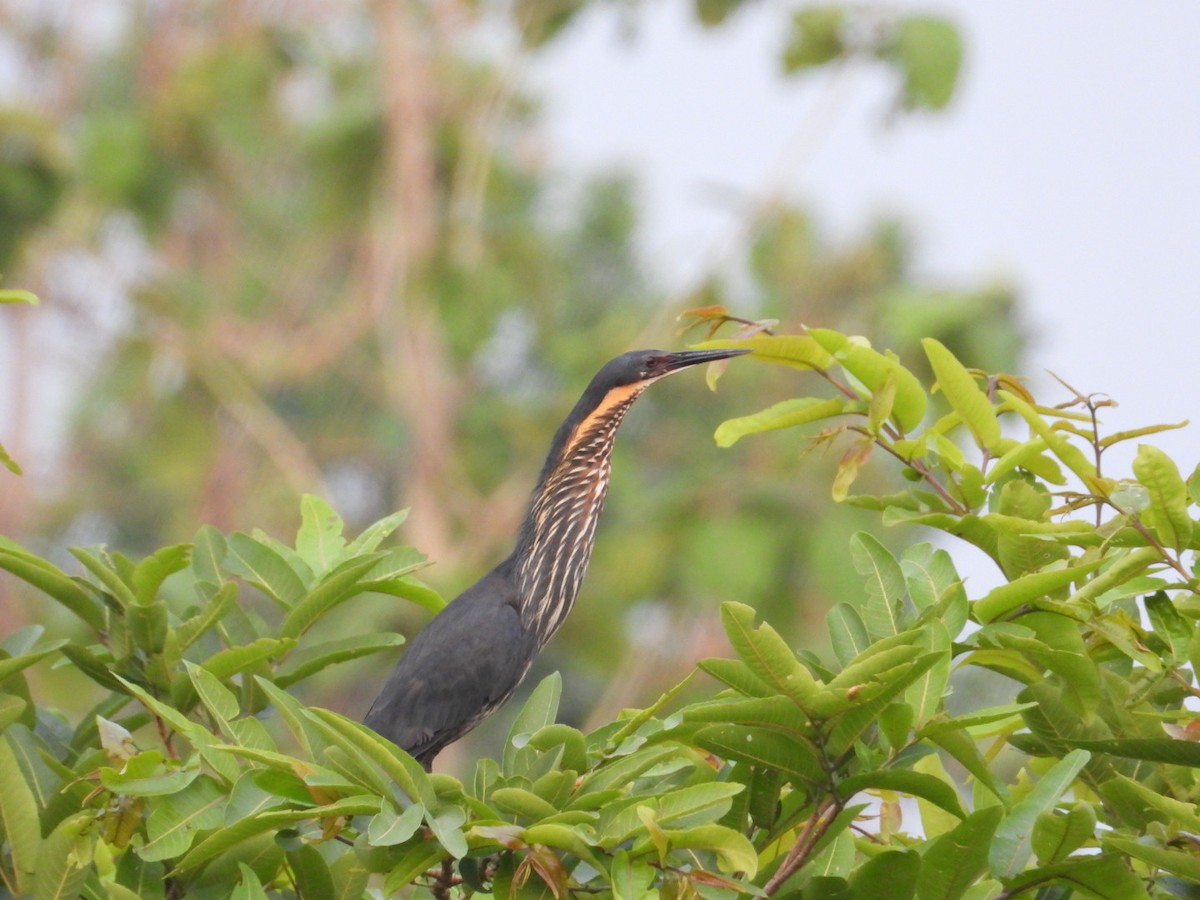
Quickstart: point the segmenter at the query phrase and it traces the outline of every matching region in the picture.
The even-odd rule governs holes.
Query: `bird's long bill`
[[[699,364],[725,359],[746,354],[752,352],[750,349],[721,349],[682,351],[665,354],[666,363],[664,368],[669,372]]]

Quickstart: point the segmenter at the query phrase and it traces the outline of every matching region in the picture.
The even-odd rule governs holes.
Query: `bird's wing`
[[[441,748],[460,737],[509,696],[524,675],[532,655],[532,647],[521,626],[514,590],[508,580],[493,572],[454,600],[414,638],[364,719],[364,723],[422,761],[429,761]]]

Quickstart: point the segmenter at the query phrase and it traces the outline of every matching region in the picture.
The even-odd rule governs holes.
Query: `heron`
[[[682,351],[641,350],[624,353],[602,366],[555,434],[510,555],[451,602],[415,636],[363,719],[365,724],[406,751],[428,771],[440,750],[462,737],[507,701],[526,675],[535,657],[560,627],[575,603],[591,554],[609,482],[615,433],[631,406],[653,382],[682,369],[747,353],[743,348]]]

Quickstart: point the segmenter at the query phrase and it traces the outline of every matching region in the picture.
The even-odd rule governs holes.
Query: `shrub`
[[[698,663],[722,687],[710,697],[684,705],[675,691],[588,734],[556,722],[559,679],[543,680],[518,715],[499,760],[481,759],[469,781],[425,773],[409,756],[354,721],[296,702],[287,689],[327,668],[397,645],[392,633],[317,641],[311,627],[353,596],[380,591],[435,609],[442,601],[413,575],[424,559],[410,547],[380,549],[403,515],[387,517],[348,542],[338,516],[318,498],[306,497],[294,547],[265,536],[200,530],[193,544],[165,548],[138,562],[99,549],[73,551],[86,573],[78,578],[7,540],[0,540],[0,566],[73,613],[89,636],[45,641],[37,626],[6,637],[0,662],[0,878],[8,894],[42,897],[348,897],[472,893],[527,897],[599,894],[622,898],[788,894],[816,898],[1191,897],[1200,878],[1197,727],[1185,701],[1197,695],[1196,506],[1200,491],[1161,450],[1142,444],[1127,479],[1101,472],[1106,449],[1174,426],[1102,434],[1095,400],[1074,393],[1064,406],[1046,406],[1013,376],[970,371],[937,341],[924,342],[941,409],[932,414],[930,389],[894,357],[837,332],[814,328],[796,336],[748,332],[706,346],[750,346],[759,358],[821,377],[829,389],[721,425],[716,440],[726,446],[758,431],[824,425],[811,440],[847,444],[832,486],[833,499],[876,510],[886,525],[923,525],[981,549],[1004,575],[1002,585],[972,598],[945,549],[918,542],[897,556],[868,533],[854,537],[848,559],[866,582],[864,596],[837,603],[828,614],[831,658],[796,652],[748,606],[727,602],[720,613],[733,656]],[[64,660],[104,691],[93,711],[69,719],[30,694],[25,668]],[[906,486],[887,496],[852,496],[856,475],[874,452],[894,456]],[[992,702],[950,686],[970,683],[996,693]]]

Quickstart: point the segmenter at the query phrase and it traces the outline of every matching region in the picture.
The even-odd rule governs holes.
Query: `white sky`
[[[536,64],[529,81],[548,100],[544,125],[556,164],[572,173],[625,165],[642,184],[646,257],[670,286],[682,286],[736,233],[739,204],[777,183],[808,204],[835,234],[853,234],[882,212],[898,212],[912,228],[919,272],[934,279],[967,285],[1001,274],[1017,286],[1031,337],[1027,374],[1050,367],[1082,390],[1106,392],[1122,403],[1106,420],[1119,427],[1191,418],[1192,428],[1152,439],[1175,455],[1186,476],[1200,456],[1195,449],[1200,421],[1200,285],[1200,3],[1098,3],[1081,0],[897,4],[898,9],[935,10],[952,16],[964,31],[967,57],[959,91],[947,113],[884,120],[894,83],[879,67],[857,67],[835,86],[827,76],[783,80],[776,61],[788,14],[783,2],[752,3],[725,27],[710,32],[693,23],[685,2],[643,5],[632,41],[625,39],[611,5],[587,12]]]

